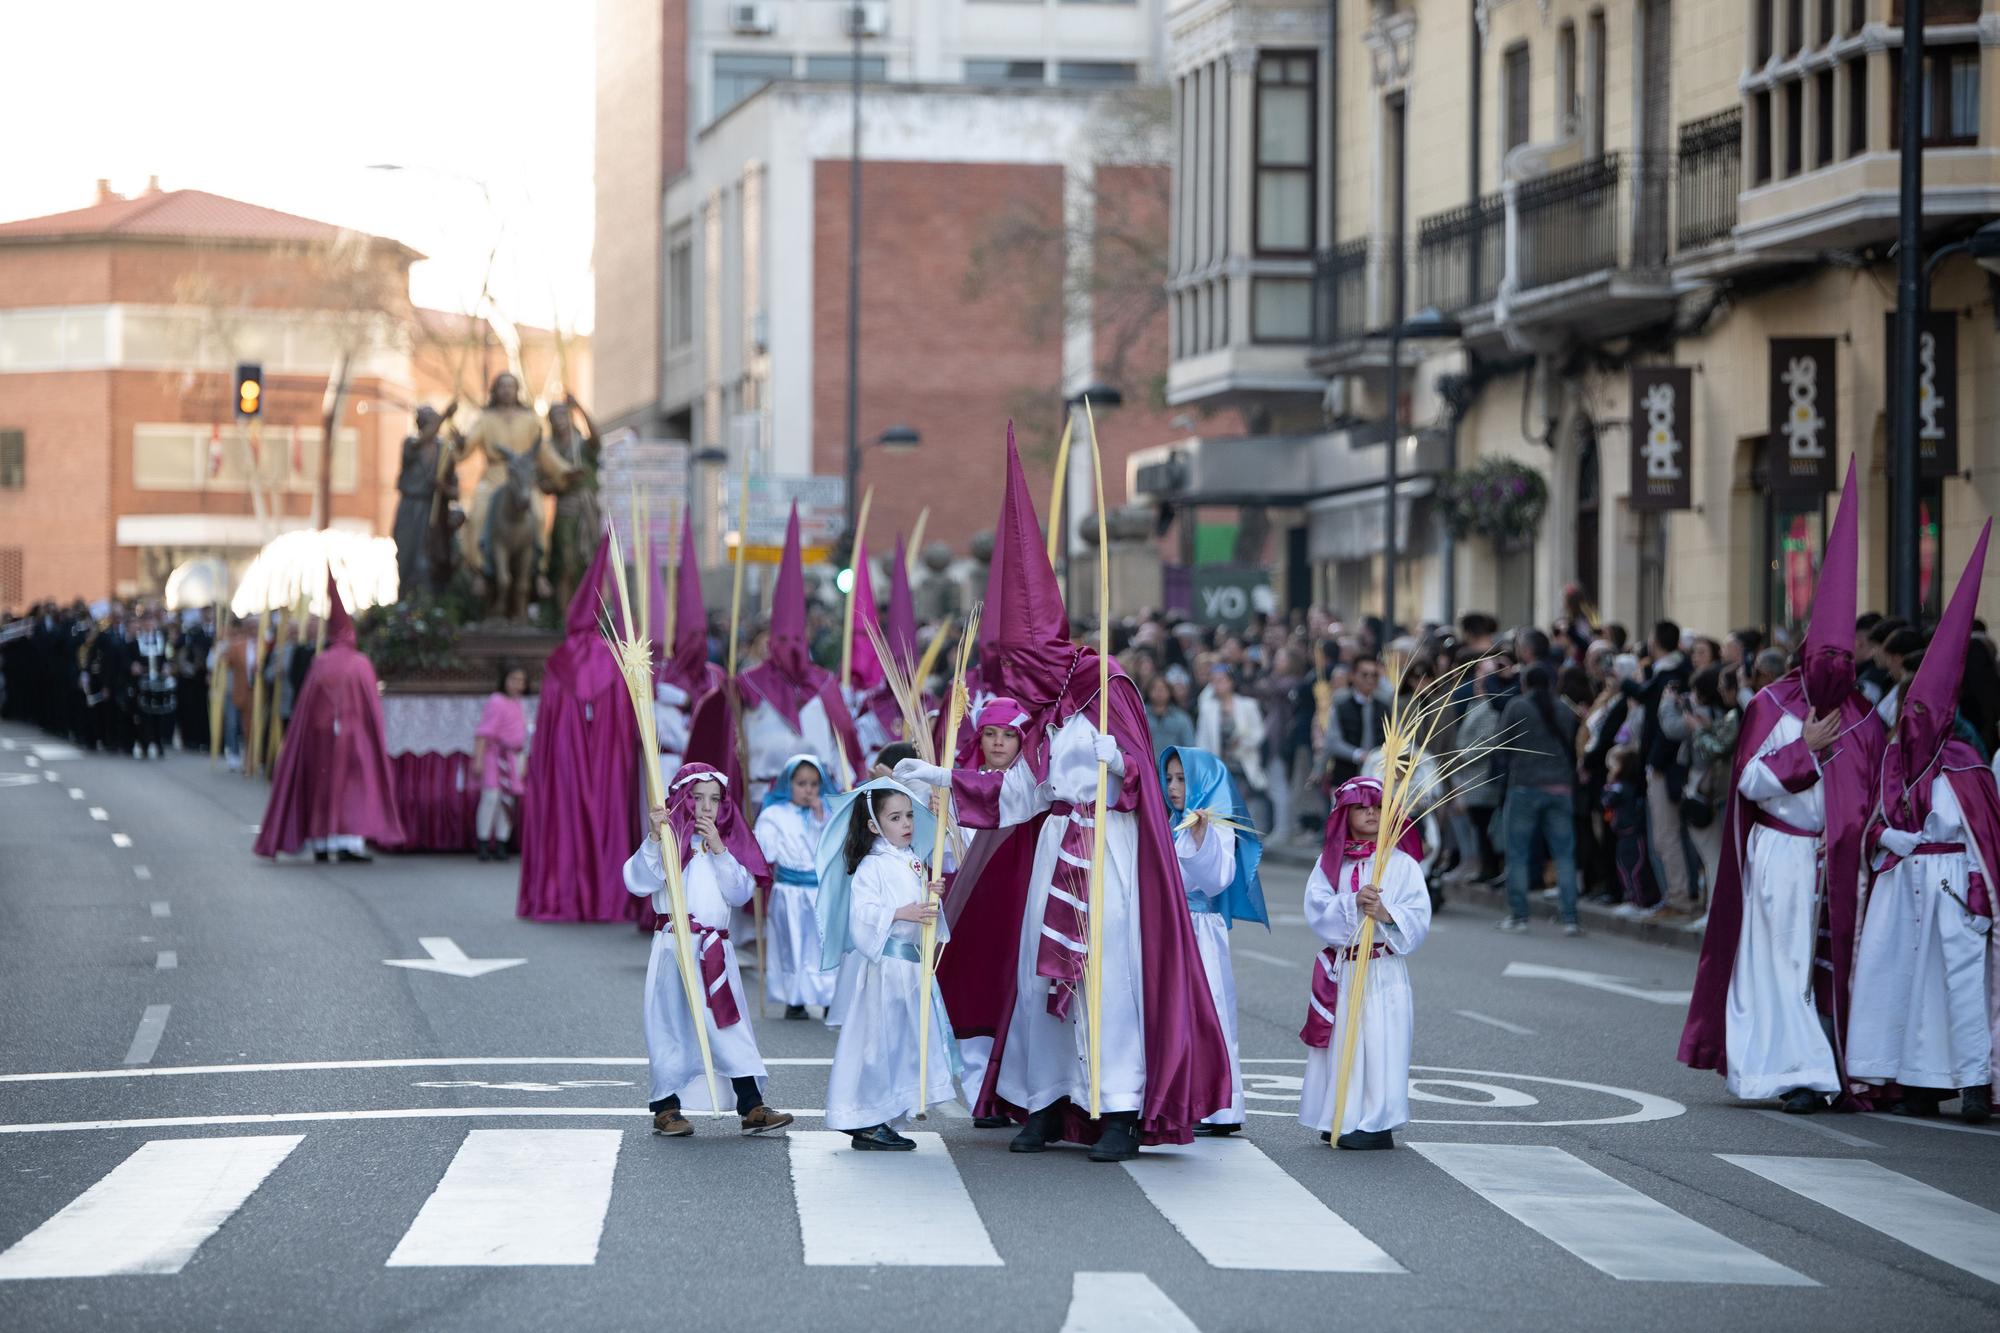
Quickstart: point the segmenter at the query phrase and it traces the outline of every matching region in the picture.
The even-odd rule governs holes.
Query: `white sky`
[[[99,176],[131,195],[156,173],[165,189],[197,188],[401,240],[431,258],[412,270],[412,291],[422,305],[469,312],[497,239],[493,288],[502,310],[517,321],[588,332],[592,307],[593,3],[589,0],[127,0],[0,0],[0,49],[9,55],[0,88],[0,125],[9,126],[0,175],[0,221],[87,206]],[[373,163],[406,164],[400,173],[367,170]],[[474,179],[490,187],[491,209]]]

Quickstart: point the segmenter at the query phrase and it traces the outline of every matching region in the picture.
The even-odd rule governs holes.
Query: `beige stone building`
[[[1179,510],[1213,503],[1266,506],[1290,604],[1317,598],[1355,615],[1381,605],[1387,345],[1394,304],[1396,195],[1402,189],[1405,312],[1438,311],[1461,327],[1455,336],[1403,344],[1404,436],[1399,442],[1397,610],[1404,623],[1480,607],[1511,621],[1550,618],[1572,582],[1609,617],[1637,627],[1663,614],[1715,634],[1737,625],[1796,625],[1810,606],[1810,567],[1832,498],[1800,483],[1799,449],[1836,477],[1854,458],[1862,481],[1863,607],[1888,601],[1888,318],[1896,306],[1896,102],[1902,34],[1897,0],[1402,0],[1324,4],[1191,0],[1170,7],[1168,57],[1180,105],[1170,399],[1197,409],[1240,408],[1252,435],[1181,440],[1134,458],[1134,490]],[[1925,465],[1923,567],[1946,592],[2000,493],[2000,329],[1994,278],[1961,254],[1939,264],[1930,296],[1937,360],[1924,363],[1926,425],[1955,432],[1956,459]],[[2000,0],[1931,0],[1926,40],[1924,220],[1928,255],[2000,216]],[[1445,477],[1500,457],[1524,464],[1545,480],[1549,504],[1531,540],[1449,539],[1438,498]],[[1631,402],[1633,368],[1688,372],[1677,415]],[[1773,399],[1812,428],[1772,430]],[[2000,619],[2000,579],[1991,579],[1983,610]],[[1774,350],[1773,339],[1832,340]]]

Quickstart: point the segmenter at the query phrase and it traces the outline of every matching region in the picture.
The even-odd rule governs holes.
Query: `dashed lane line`
[[[152,1060],[162,1037],[171,1008],[170,1004],[149,1005],[144,1012],[124,1060],[127,1065],[144,1065]]]

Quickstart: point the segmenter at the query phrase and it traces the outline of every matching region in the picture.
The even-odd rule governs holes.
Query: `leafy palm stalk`
[[[659,766],[657,732],[654,713],[651,647],[644,629],[635,624],[626,568],[614,525],[607,528],[612,567],[616,581],[621,621],[614,627],[608,604],[603,608],[600,629],[616,660],[634,710],[639,733],[649,809],[663,808],[667,799]],[[695,958],[680,858],[679,840],[670,826],[661,831],[661,847],[676,965],[681,978],[701,1056],[711,1107],[720,1108],[705,1015],[705,993]],[[642,510],[635,494],[633,528],[638,568],[643,569],[649,557]]]
[[[1097,764],[1089,903],[1087,918],[1086,988],[1088,1033],[1089,1117],[1099,1119],[1101,1102],[1101,1045],[1103,970],[1104,862],[1109,779],[1108,766],[1102,759]],[[1109,737],[1109,672],[1111,657],[1109,634],[1109,548],[1101,455],[1088,396],[1084,400],[1094,474],[1098,533],[1098,632],[1099,679],[1097,735]]]

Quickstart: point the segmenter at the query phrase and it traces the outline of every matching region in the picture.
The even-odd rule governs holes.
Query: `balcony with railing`
[[[1742,114],[1740,106],[1680,126],[1675,188],[1675,249],[1681,253],[1698,250],[1728,238],[1736,224],[1742,180]]]
[[[1323,348],[1339,346],[1357,342],[1368,328],[1369,238],[1363,237],[1315,253],[1314,259],[1314,289],[1313,346]]]
[[[1464,206],[1422,219],[1418,225],[1415,258],[1416,308],[1432,307],[1454,314],[1493,300],[1505,272],[1505,213],[1503,196],[1495,193]]]

